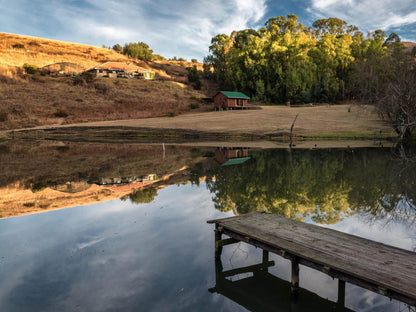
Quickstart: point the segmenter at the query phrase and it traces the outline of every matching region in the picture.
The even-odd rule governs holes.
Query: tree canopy
[[[399,87],[391,81],[402,80],[402,70],[397,67],[387,76],[382,66],[386,61],[393,66],[405,63],[408,68],[410,60],[403,62],[404,55],[399,36],[393,32],[387,38],[383,30],[377,30],[364,37],[357,27],[337,18],[320,19],[314,22],[311,28],[299,23],[297,15],[289,15],[270,18],[261,29],[246,29],[226,34],[219,34],[213,37],[209,48],[210,53],[204,60],[205,77],[213,79],[220,83],[223,89],[240,91],[247,94],[255,101],[274,103],[328,102],[332,103],[344,100],[360,98],[368,102],[374,103],[382,98],[387,91],[394,95],[394,90],[400,89],[404,98],[412,98],[410,106],[415,107],[415,98],[402,82]],[[382,105],[380,105],[380,114],[391,119]],[[412,127],[408,125],[405,135],[412,131]],[[407,70],[406,79],[414,76]],[[401,105],[402,111],[410,112],[408,108],[404,109]],[[405,123],[411,125],[410,120]],[[403,118],[399,116],[392,119]]]

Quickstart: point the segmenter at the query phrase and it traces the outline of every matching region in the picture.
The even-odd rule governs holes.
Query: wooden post
[[[221,258],[222,250],[223,246],[218,243],[221,241],[222,237],[222,233],[219,228],[219,226],[220,225],[216,224],[215,229],[215,259],[219,259]]]
[[[262,265],[264,266],[262,270],[266,272],[268,272],[268,267],[267,265],[269,261],[269,253],[268,251],[263,249],[262,258]]]
[[[299,260],[296,258],[291,261],[291,294],[296,296],[298,294],[299,290]]]
[[[337,304],[342,307],[346,306],[345,305],[345,281],[339,279],[338,282],[338,297]]]

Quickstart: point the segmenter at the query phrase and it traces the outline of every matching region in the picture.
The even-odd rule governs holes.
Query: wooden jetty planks
[[[394,247],[330,229],[292,220],[278,215],[259,213],[254,213],[240,216],[209,221],[207,223],[214,223],[227,231],[238,234],[249,240],[255,240],[273,248],[283,250],[308,261],[316,263],[355,278],[375,285],[381,288],[403,295],[416,301],[416,253]]]

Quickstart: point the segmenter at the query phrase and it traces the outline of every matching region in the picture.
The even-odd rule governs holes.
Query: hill
[[[210,109],[200,100],[213,91],[205,83],[200,91],[187,84],[187,67],[195,65],[201,70],[203,64],[175,61],[150,61],[146,62],[134,59],[110,49],[33,37],[0,33],[0,102],[0,129],[11,129],[50,124],[63,124],[77,122],[176,115],[191,110],[203,111]],[[115,61],[133,64],[154,71],[156,75],[155,82],[135,79],[120,79],[96,78],[90,81],[76,80],[72,77],[57,77],[43,76],[38,73],[34,75],[25,75],[22,66],[26,63],[40,68],[57,63],[72,63],[86,70],[108,61]]]

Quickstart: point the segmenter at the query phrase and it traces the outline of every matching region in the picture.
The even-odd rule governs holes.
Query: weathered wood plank
[[[300,222],[276,215],[261,213],[260,213],[209,221],[209,223],[215,223],[218,227],[223,229],[225,234],[230,233],[236,233],[249,243],[252,239],[269,250],[282,250],[300,258],[305,263],[313,263],[329,271],[333,270],[379,287],[381,291],[395,292],[409,298],[416,304],[416,253],[369,240],[330,229]]]

